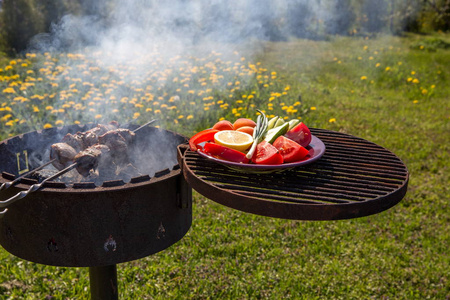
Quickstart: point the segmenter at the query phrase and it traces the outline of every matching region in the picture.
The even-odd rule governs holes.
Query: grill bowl
[[[165,249],[182,238],[190,228],[192,220],[192,212],[191,208],[192,192],[181,175],[176,156],[176,145],[186,141],[185,137],[172,132],[147,126],[136,133],[137,138],[136,151],[142,152],[145,159],[152,159],[155,165],[149,168],[156,170],[150,174],[132,178],[128,183],[121,180],[108,181],[99,186],[92,182],[77,182],[71,185],[60,182],[49,182],[40,190],[8,206],[8,211],[0,221],[0,243],[9,253],[33,262],[50,265],[77,267],[110,265],[142,258]],[[11,181],[23,171],[37,167],[36,162],[49,160],[45,156],[51,144],[57,142],[67,133],[89,130],[93,125],[78,126],[73,125],[60,128],[54,128],[28,133],[11,138],[0,143],[1,170],[0,183]],[[2,201],[21,191],[25,191],[37,181],[31,180],[22,180],[19,184],[0,193]],[[129,126],[132,130],[138,126]]]

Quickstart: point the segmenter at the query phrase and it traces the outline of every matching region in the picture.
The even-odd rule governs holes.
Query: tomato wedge
[[[249,163],[249,160],[244,153],[228,147],[213,143],[206,143],[204,147],[204,152],[214,157],[225,160],[233,162],[242,163]]]
[[[295,162],[299,161],[305,158],[310,152],[305,148],[294,141],[284,136],[280,136],[274,141],[273,146],[278,149],[283,158],[284,163]]]
[[[193,151],[197,151],[199,144],[210,141],[213,141],[215,133],[219,131],[215,129],[207,129],[202,131],[201,131],[196,134],[190,138],[189,142],[190,148]]]
[[[310,143],[312,139],[312,136],[310,131],[308,127],[302,122],[301,122],[285,134],[286,137],[294,141],[304,147],[307,147]]]
[[[252,162],[258,164],[275,165],[282,164],[283,162],[283,158],[281,154],[279,152],[277,148],[276,148],[271,144],[266,141],[262,141],[257,145],[256,150],[252,158]]]

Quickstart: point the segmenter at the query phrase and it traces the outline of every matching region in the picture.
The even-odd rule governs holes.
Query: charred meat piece
[[[72,163],[74,159],[77,154],[77,152],[73,147],[66,143],[56,143],[51,146],[50,153],[50,159],[56,159],[52,164],[54,165],[53,166],[59,170],[61,170],[68,166]]]
[[[79,133],[76,134],[80,134],[85,148],[89,147],[98,143],[98,135],[92,132],[88,131],[87,132]]]
[[[66,143],[78,152],[86,148],[82,137],[80,133],[72,134],[69,133],[65,135],[61,141],[62,143]]]
[[[113,165],[112,160],[110,156],[110,149],[106,145],[96,144],[80,152],[74,157],[74,160],[77,164],[76,169],[82,176],[86,177],[90,175],[90,170],[95,170],[99,167],[106,169],[110,169]]]
[[[134,141],[136,134],[128,129],[123,128],[119,128],[114,130],[112,130],[120,134],[125,140],[128,146],[132,144]]]
[[[115,130],[111,130],[113,131],[109,131],[103,135],[99,136],[99,143],[108,146],[110,149],[112,154],[111,155],[116,165],[121,165],[130,163],[127,143],[125,138]]]
[[[102,135],[112,130],[118,129],[119,126],[118,122],[114,121],[113,121],[108,124],[104,125],[105,124],[99,124],[95,127],[87,131],[95,134],[98,136]]]

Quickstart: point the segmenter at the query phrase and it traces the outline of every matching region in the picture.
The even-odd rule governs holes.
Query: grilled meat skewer
[[[105,145],[100,144],[96,144],[78,153],[74,158],[74,160],[77,164],[76,169],[82,176],[86,177],[90,175],[90,171],[98,168],[101,173],[106,175],[115,173],[116,167],[111,156],[111,152],[109,147]]]
[[[66,143],[56,143],[51,146],[50,153],[50,159],[55,161],[52,162],[53,166],[59,170],[61,170],[73,163],[73,159],[77,154],[77,152],[73,147]]]

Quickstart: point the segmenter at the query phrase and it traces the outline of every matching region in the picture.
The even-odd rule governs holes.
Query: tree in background
[[[449,31],[450,29],[450,0],[423,0],[423,1],[427,8],[425,12],[421,15],[424,20],[425,26],[432,30],[436,30]]]
[[[10,53],[18,53],[26,49],[29,41],[36,34],[44,31],[44,19],[42,13],[41,13],[33,0],[3,0],[2,15],[3,25],[2,30],[8,47],[7,51]]]
[[[387,23],[387,4],[385,0],[374,1],[372,0],[364,0],[362,4],[362,10],[361,12],[363,16],[362,26],[364,31],[371,33],[381,32],[386,27]]]
[[[340,35],[348,35],[355,21],[355,15],[354,8],[351,4],[351,0],[331,0],[331,5],[330,9],[329,16],[325,21],[325,31],[327,34]]]
[[[311,38],[317,35],[314,31],[314,27],[317,23],[317,17],[307,3],[300,1],[289,1],[287,7],[286,24],[290,34],[296,37],[301,38]]]

